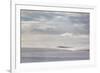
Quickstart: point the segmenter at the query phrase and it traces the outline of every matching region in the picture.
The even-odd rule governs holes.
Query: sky
[[[79,49],[89,49],[89,13],[84,13],[80,12],[82,13],[77,12],[57,11],[46,11],[40,10],[42,11],[36,10],[21,10],[21,39],[22,47],[27,47],[32,48],[36,47],[43,48],[57,48],[58,50],[57,46],[64,46],[71,47],[70,49],[76,50]],[[67,49],[69,48],[65,48],[63,49]]]

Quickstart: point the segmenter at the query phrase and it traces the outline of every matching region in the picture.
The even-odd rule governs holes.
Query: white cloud
[[[65,37],[64,36],[72,37],[73,35],[74,34],[70,33],[67,32],[60,35],[61,36]]]
[[[59,36],[64,37],[77,38],[89,38],[89,35],[85,34],[76,34],[67,32],[65,33],[64,33]]]

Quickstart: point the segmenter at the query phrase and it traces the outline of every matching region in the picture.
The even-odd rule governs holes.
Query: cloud
[[[69,12],[53,11],[41,11],[37,10],[39,11],[31,10],[21,10],[21,20],[22,32],[27,33],[27,32],[30,33],[35,33],[33,32],[43,34],[43,33],[46,34],[54,34],[52,35],[57,34],[62,34],[68,32],[66,33],[83,34],[89,34],[89,13],[83,13],[73,12]]]
[[[76,34],[65,32],[67,33],[60,34],[61,37],[65,37],[69,38],[67,37],[73,38],[77,38],[86,39],[87,38],[88,40],[89,36],[90,35],[84,34]]]
[[[70,33],[67,32],[60,35],[61,36],[65,37],[64,36],[72,37],[73,35],[74,34]]]

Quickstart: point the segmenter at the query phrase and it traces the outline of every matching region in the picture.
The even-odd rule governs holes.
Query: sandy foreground
[[[72,60],[70,61],[79,60],[89,60],[89,50],[73,50],[75,51],[69,50],[59,49],[45,48],[21,48],[21,63],[25,63],[38,62],[43,62],[58,61],[67,61]]]

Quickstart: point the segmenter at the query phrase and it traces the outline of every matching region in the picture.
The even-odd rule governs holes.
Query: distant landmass
[[[63,46],[56,46],[59,48],[71,48],[73,47]]]

